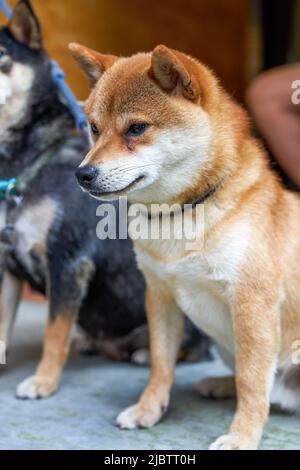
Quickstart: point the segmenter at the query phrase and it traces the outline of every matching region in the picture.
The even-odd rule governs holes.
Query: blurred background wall
[[[227,90],[242,102],[247,83],[262,69],[288,61],[300,60],[300,30],[299,26],[300,0],[125,0],[31,0],[43,27],[45,45],[51,56],[57,60],[65,71],[69,82],[79,99],[84,99],[88,92],[88,85],[71,58],[67,50],[68,42],[77,41],[103,52],[119,55],[130,55],[139,51],[149,51],[158,44],[163,43],[169,46],[186,52],[208,64],[218,75]],[[18,0],[7,0],[12,8]]]
[[[245,84],[245,59],[248,5],[247,0],[83,0],[32,0],[32,4],[42,24],[46,46],[51,56],[57,59],[66,72],[68,80],[79,98],[83,99],[87,93],[87,83],[68,54],[67,45],[70,41],[77,41],[104,52],[120,55],[130,55],[135,52],[152,50],[155,45],[162,43],[186,52],[202,60],[212,67],[221,78],[228,91],[241,98]],[[17,3],[16,0],[7,0],[11,6]]]

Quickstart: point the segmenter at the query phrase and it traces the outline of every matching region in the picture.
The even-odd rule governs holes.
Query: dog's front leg
[[[237,409],[228,434],[220,437],[209,448],[213,450],[241,450],[256,449],[259,443],[263,429],[269,413],[269,397],[272,387],[275,374],[280,338],[279,332],[280,318],[280,311],[279,302],[274,301],[276,295],[266,290],[261,285],[253,293],[249,287],[250,283],[245,288],[240,290],[235,300],[233,308],[233,319],[236,349],[236,375],[237,401]]]
[[[49,317],[44,336],[43,351],[42,357],[34,375],[23,381],[17,388],[17,398],[23,398],[34,399],[47,397],[56,391],[59,385],[60,380],[64,365],[68,357],[70,340],[71,329],[76,319],[93,270],[93,265],[88,260],[84,260],[70,270],[67,263],[62,265],[63,259],[60,259],[58,265],[50,266],[50,274],[48,283],[49,301]]]
[[[4,275],[0,295],[0,340],[7,354],[9,348],[15,319],[22,292],[23,282],[19,280],[11,274],[9,272],[5,272]]]
[[[17,397],[33,399],[40,398],[44,398],[55,392],[59,384],[62,371],[68,356],[69,348],[69,339],[71,328],[76,317],[70,311],[59,312],[54,319],[49,318],[44,337],[43,355],[34,375],[23,381],[17,388]]]
[[[117,425],[123,429],[132,429],[140,427],[151,427],[158,422],[161,417],[168,407],[170,391],[173,382],[174,370],[181,341],[184,327],[183,314],[169,295],[151,285],[151,291],[148,287],[146,294],[146,308],[149,326],[151,357],[151,371],[148,383],[138,403],[124,410],[117,418]]]

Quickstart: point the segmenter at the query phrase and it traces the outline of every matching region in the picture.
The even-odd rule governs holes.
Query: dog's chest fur
[[[29,275],[33,282],[39,286],[44,286],[47,261],[47,239],[49,235],[49,231],[58,213],[58,208],[56,202],[49,197],[44,197],[41,201],[21,209],[19,214],[15,223],[15,227],[17,234],[17,240],[12,259],[10,263],[14,270],[20,268]],[[4,228],[5,224],[5,207],[2,203],[0,206],[0,229]]]
[[[248,227],[242,224],[234,226],[219,240],[212,243],[208,242],[198,251],[184,251],[185,241],[166,240],[154,241],[139,240],[136,244],[137,258],[141,269],[150,280],[150,285],[159,285],[170,292],[177,304],[186,315],[200,328],[216,341],[219,346],[232,357],[234,353],[234,340],[230,305],[239,272],[239,268],[245,255],[248,239]]]

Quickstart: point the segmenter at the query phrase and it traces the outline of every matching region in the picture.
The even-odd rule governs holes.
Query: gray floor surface
[[[148,374],[148,368],[112,363],[98,357],[84,357],[77,354],[72,354],[64,373],[60,389],[55,395],[48,399],[36,401],[20,401],[15,398],[15,389],[18,383],[33,373],[40,354],[43,328],[46,320],[46,306],[24,302],[20,310],[14,334],[13,343],[7,365],[0,365],[0,395],[1,417],[0,449],[105,449],[109,450],[128,449],[166,450],[183,449],[206,449],[213,440],[227,430],[234,408],[234,401],[212,401],[199,399],[194,387],[201,378],[212,375],[222,375],[224,368],[220,362],[178,366],[170,409],[160,424],[150,430],[122,431],[115,427],[114,418],[125,407],[134,403],[142,390]],[[261,449],[300,449],[300,419],[296,417],[272,413],[261,444]]]

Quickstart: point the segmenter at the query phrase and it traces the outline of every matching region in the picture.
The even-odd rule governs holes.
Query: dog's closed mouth
[[[107,196],[116,195],[120,195],[136,186],[139,182],[143,180],[145,177],[144,175],[140,175],[140,176],[130,183],[130,184],[119,190],[106,192],[107,191],[97,191],[91,190],[87,191],[93,196],[96,197]]]

